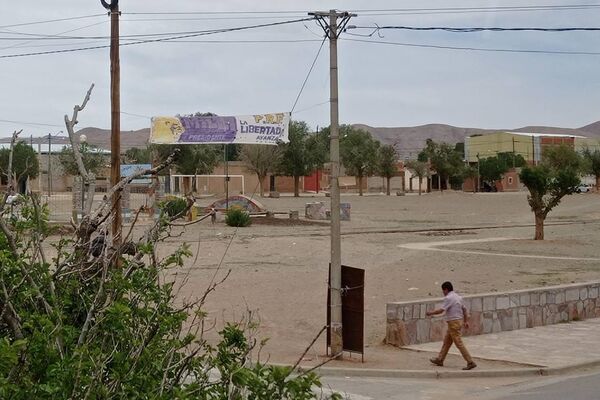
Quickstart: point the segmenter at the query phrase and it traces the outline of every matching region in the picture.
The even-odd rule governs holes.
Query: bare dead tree
[[[73,151],[74,158],[80,175],[83,181],[85,189],[82,195],[87,194],[82,212],[83,215],[89,215],[91,211],[95,192],[95,176],[91,171],[87,171],[79,148],[79,144],[75,138],[75,127],[78,123],[78,116],[79,112],[84,110],[90,99],[92,91],[95,85],[92,83],[81,105],[75,105],[71,119],[66,114],[64,117],[65,124]]]
[[[6,173],[8,186],[8,190],[6,196],[10,195],[15,189],[14,183],[15,181],[13,171],[13,166],[14,148],[16,144],[18,137],[22,132],[22,130],[14,131],[11,138],[9,156],[7,172]],[[2,206],[6,203],[6,198],[3,205]]]

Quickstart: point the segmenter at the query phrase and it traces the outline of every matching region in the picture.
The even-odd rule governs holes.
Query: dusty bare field
[[[366,270],[366,304],[365,327],[366,345],[378,352],[385,333],[385,303],[440,295],[439,283],[451,279],[460,293],[489,292],[581,281],[600,279],[600,195],[588,194],[570,196],[549,216],[545,242],[533,242],[533,216],[526,201],[526,193],[477,194],[448,192],[441,195],[437,193],[421,196],[343,196],[342,200],[352,203],[352,221],[342,223],[343,263]],[[208,298],[207,310],[219,327],[223,322],[240,319],[247,309],[255,310],[260,319],[259,336],[271,338],[265,350],[273,361],[293,361],[325,323],[327,266],[329,259],[329,230],[327,226],[275,226],[259,224],[237,230],[218,223],[203,222],[183,229],[180,237],[171,239],[159,249],[164,255],[185,241],[197,256],[188,261],[186,268],[189,280],[181,295],[186,297],[202,294],[213,278],[219,280],[231,269],[230,277]],[[299,199],[284,197],[279,199],[261,199],[264,205],[275,211],[302,210],[306,202],[329,199],[304,197]],[[324,340],[319,340],[311,357],[324,353]],[[469,241],[459,244],[448,243],[454,241]]]

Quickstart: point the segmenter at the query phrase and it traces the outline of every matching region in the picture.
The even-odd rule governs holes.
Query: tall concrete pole
[[[341,235],[340,212],[340,191],[339,184],[340,162],[339,139],[339,113],[338,90],[338,64],[337,51],[338,27],[337,23],[338,15],[335,10],[330,10],[329,17],[330,63],[330,151],[331,172],[330,179],[331,239],[330,296],[330,343],[332,355],[341,355],[343,350],[342,321],[341,276]]]
[[[120,142],[120,65],[119,38],[119,14],[118,0],[113,0],[110,6],[111,26],[111,40],[110,55],[111,65],[110,69],[111,73],[111,186],[117,185],[121,179],[120,172],[120,153],[121,149]],[[121,241],[122,218],[121,213],[121,197],[120,193],[116,193],[112,200],[113,209],[112,232],[113,245],[119,245]]]
[[[341,279],[341,238],[340,215],[340,191],[339,184],[340,162],[340,155],[338,84],[338,69],[337,46],[339,34],[344,31],[350,19],[357,15],[346,12],[331,10],[327,12],[312,12],[308,14],[314,16],[325,32],[330,42],[330,159],[331,169],[330,178],[331,240],[330,277],[329,282],[330,302],[329,306],[330,312],[330,318],[329,341],[332,354],[338,358],[342,358],[343,346]],[[342,22],[337,23],[340,17]]]

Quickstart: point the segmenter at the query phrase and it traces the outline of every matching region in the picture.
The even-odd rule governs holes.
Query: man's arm
[[[431,311],[427,311],[426,314],[428,316],[438,315],[444,313],[445,310],[442,308]]]
[[[463,316],[463,323],[464,327],[468,329],[469,328],[468,315],[468,311],[464,305],[462,306]]]

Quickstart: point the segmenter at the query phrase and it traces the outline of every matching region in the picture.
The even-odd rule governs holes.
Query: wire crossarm
[[[332,36],[331,28],[328,20],[332,13],[331,11],[318,11],[316,12],[309,12],[308,15],[314,17],[324,31],[328,39],[338,39],[341,33],[345,30],[347,25],[352,17],[356,17],[358,15],[353,13],[347,12],[338,12],[335,14],[340,20],[337,26],[336,32]]]

